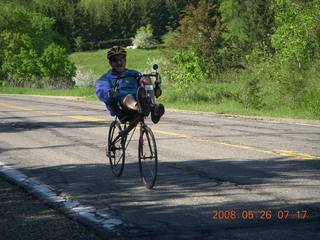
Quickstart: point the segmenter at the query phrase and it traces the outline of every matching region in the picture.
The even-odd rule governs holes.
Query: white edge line
[[[116,226],[122,225],[124,223],[119,219],[115,218],[106,212],[102,211],[98,211],[92,207],[81,205],[79,202],[65,199],[57,195],[53,188],[48,185],[44,184],[37,180],[31,177],[29,177],[17,170],[16,170],[0,161],[0,174],[12,180],[19,185],[24,188],[30,189],[31,191],[41,195],[44,199],[52,203],[61,205],[65,208],[72,213],[77,215],[109,231],[114,231]],[[67,211],[64,212],[67,213]]]

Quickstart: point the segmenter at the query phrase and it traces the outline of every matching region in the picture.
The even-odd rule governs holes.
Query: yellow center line
[[[301,153],[293,151],[285,150],[276,150],[274,151],[281,155],[286,156],[290,156],[303,159],[320,159],[320,157],[318,156],[311,155],[306,153]]]
[[[0,106],[2,106],[10,108],[22,110],[31,111],[36,111],[30,108],[27,108],[14,105],[8,104],[0,103]]]
[[[65,117],[74,119],[78,119],[83,120],[97,122],[107,122],[107,120],[93,117],[85,116],[73,116],[65,115]]]
[[[177,133],[158,130],[152,130],[156,133],[158,133],[171,136],[175,136],[202,142],[212,143],[242,149],[265,153],[276,155],[287,156],[289,156],[301,159],[320,159],[320,156],[313,155],[305,153],[301,153],[289,150],[281,150],[277,149],[273,150],[269,150],[253,147],[242,145],[226,143],[227,142],[221,142],[209,139],[206,139],[189,135]],[[17,109],[29,111],[33,111],[41,113],[48,115],[59,116],[61,116],[74,119],[97,122],[106,122],[104,123],[111,122],[104,119],[86,116],[74,115],[75,116],[70,115],[66,115],[58,113],[54,113],[36,110],[30,108],[26,108],[14,105],[8,104],[0,103],[0,106],[4,106],[4,107]]]
[[[44,114],[56,116],[66,116],[63,114],[55,113],[43,112]]]
[[[204,139],[199,137],[189,136],[188,135],[175,133],[163,131],[157,130],[152,130],[155,132],[167,135],[178,136],[178,137],[192,139],[197,141],[206,142],[222,145],[238,148],[249,150],[266,153],[270,154],[279,155],[276,152],[268,150],[257,148],[247,146],[243,145],[232,144],[208,139]]]

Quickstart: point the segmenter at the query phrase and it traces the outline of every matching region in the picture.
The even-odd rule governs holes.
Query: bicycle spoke
[[[107,156],[108,156],[112,172],[117,177],[121,176],[124,167],[125,155],[125,149],[123,139],[121,134],[120,134],[122,129],[120,123],[117,121],[113,121],[110,126],[109,130],[108,141]],[[118,135],[114,134],[118,132]]]
[[[143,182],[147,188],[151,189],[154,185],[156,180],[157,172],[157,152],[155,139],[151,129],[145,126],[140,137],[139,142],[139,164],[141,177]]]

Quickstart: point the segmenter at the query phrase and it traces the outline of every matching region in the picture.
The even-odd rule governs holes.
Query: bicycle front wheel
[[[124,168],[125,158],[125,141],[123,141],[123,136],[120,134],[122,130],[120,123],[117,121],[113,121],[110,126],[109,130],[108,139],[108,145],[107,149],[106,154],[109,159],[112,172],[113,172],[114,176],[119,177],[120,177],[122,173]]]
[[[149,127],[145,126],[140,129],[139,148],[138,152],[139,158],[139,165],[140,173],[142,181],[144,184],[148,189],[152,189],[156,181],[157,175],[158,159],[156,143],[155,138],[152,131]]]

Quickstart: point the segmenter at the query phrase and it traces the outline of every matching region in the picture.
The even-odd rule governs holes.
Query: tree
[[[253,49],[258,48],[265,50],[268,52],[273,52],[273,50],[270,37],[273,32],[274,22],[274,14],[271,1],[257,0],[223,0],[221,2],[220,9],[222,20],[226,27],[226,30],[223,36],[228,44],[228,49],[233,52],[239,59],[251,53]]]
[[[210,72],[219,71],[223,68],[222,64],[222,56],[220,50],[223,46],[224,42],[223,41],[222,35],[224,28],[221,22],[221,20],[217,5],[209,5],[205,0],[201,0],[196,7],[191,4],[187,6],[183,12],[184,16],[181,20],[179,26],[175,35],[168,44],[169,48],[179,51],[184,51],[188,52],[191,47],[193,54],[198,56],[202,63]]]
[[[69,49],[73,42],[74,36],[74,27],[75,5],[75,1],[73,0],[33,0],[30,7],[31,11],[39,12],[42,16],[47,16],[55,21],[53,26],[54,30],[62,36],[68,40],[64,42],[62,38],[54,40],[59,42],[59,44],[62,45],[69,50]]]
[[[293,63],[300,68],[307,63],[311,63],[316,58],[320,58],[320,28],[319,24],[320,20],[320,0],[314,0],[305,2],[301,2],[289,0],[275,0],[276,22],[276,30],[272,37],[272,44],[276,49],[277,55],[282,63]]]
[[[66,82],[70,81],[75,70],[72,65],[68,60],[63,49],[52,42],[55,40],[58,35],[53,29],[54,19],[42,16],[41,14],[29,11],[22,7],[16,8],[15,5],[8,4],[3,6],[0,16],[4,19],[0,24],[0,46],[1,44],[0,54],[1,70],[2,80],[23,86],[26,84],[36,86],[42,86],[44,78],[48,78],[57,76],[62,77]],[[48,56],[50,52],[56,52],[58,57],[50,59],[50,64],[60,68],[53,68],[49,71],[47,71],[49,65],[45,65],[46,61],[41,60],[41,55]],[[54,71],[58,75],[53,75]]]
[[[76,68],[74,64],[70,62],[67,55],[65,54],[65,50],[54,43],[52,43],[45,49],[40,59],[40,68],[42,73],[48,80],[47,82],[49,86],[60,87],[58,88],[64,87],[62,88],[69,87],[73,87],[74,85],[72,78],[75,74]]]
[[[166,11],[167,15],[165,16],[166,18],[166,27],[165,31],[166,33],[168,29],[166,28],[170,27],[169,28],[174,30],[178,28],[179,24],[179,22],[183,16],[182,10],[186,8],[186,6],[191,4],[196,5],[198,2],[198,0],[166,0],[165,3],[166,7]]]

